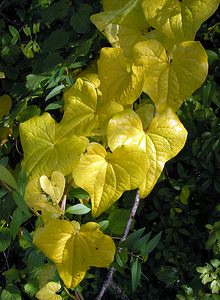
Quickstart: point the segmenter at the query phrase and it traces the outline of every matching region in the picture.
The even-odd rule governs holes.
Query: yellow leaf
[[[5,77],[5,76],[4,72],[0,71],[0,79],[4,79]]]
[[[144,72],[144,84],[143,91],[149,95],[155,104],[157,111],[161,112],[169,107],[175,111],[179,108],[183,101],[185,99],[191,95],[197,88],[199,88],[206,78],[208,70],[207,55],[204,49],[199,42],[184,42],[174,50],[172,56],[167,56],[166,51],[160,43],[155,40],[150,40],[143,42],[141,42],[135,45],[134,50],[135,62],[139,65],[143,64]]]
[[[105,11],[110,11],[119,9],[126,5],[126,4],[131,1],[129,0],[120,0],[116,1],[108,0],[103,0],[102,3],[104,12]]]
[[[119,48],[102,48],[100,58],[98,62],[98,70],[100,81],[100,90],[102,91],[103,101],[104,103],[113,101],[118,103],[124,106],[128,104],[132,104],[140,95],[142,91],[143,85],[143,71],[142,67],[136,66],[133,64],[132,60],[125,58],[123,54],[123,50]]]
[[[146,134],[146,152],[149,158],[150,166],[142,185],[140,186],[140,190],[141,198],[145,198],[151,191],[158,179],[163,169],[166,162],[177,155],[184,146],[187,138],[187,132],[175,113],[170,109],[168,109],[162,113],[154,118]]]
[[[179,43],[183,41],[194,40],[197,31],[202,23],[211,16],[218,7],[219,3],[219,0],[181,0],[183,1],[175,0],[143,0],[142,4],[146,19],[151,26],[158,30],[162,32]]]
[[[112,152],[113,151],[118,147],[122,145],[138,145],[144,152],[146,148],[146,143],[145,132],[144,134],[142,123],[139,117],[134,111],[130,109],[126,109],[125,111],[117,113],[113,117],[109,122],[108,126],[107,127],[107,133],[108,145]]]
[[[28,181],[25,192],[25,197],[24,197],[27,204],[27,205],[35,211],[47,212],[51,217],[55,217],[57,218],[63,213],[58,205],[52,205],[48,200],[45,194],[42,192],[39,178],[36,177]]]
[[[61,296],[56,294],[56,292],[57,292],[61,289],[61,285],[59,283],[55,282],[48,282],[44,287],[39,290],[35,296],[37,299],[42,300],[62,300],[62,298]]]
[[[55,263],[59,273],[66,286],[69,288],[73,288],[79,284],[83,278],[87,270],[91,267],[108,267],[114,259],[115,247],[113,240],[108,236],[99,230],[99,226],[97,223],[91,222],[85,224],[80,227],[79,223],[75,222],[71,222],[64,220],[52,220],[46,224],[43,228],[39,228],[35,231],[33,239],[35,245],[50,259]]]
[[[73,171],[73,177],[77,185],[82,188],[90,194],[92,206],[92,215],[96,217],[109,208],[112,204],[118,200],[124,191],[135,189],[140,186],[148,167],[148,161],[145,152],[135,145],[124,145],[118,148],[112,153],[107,153],[104,147],[96,143],[91,143],[88,148],[88,152],[83,155],[78,165]]]
[[[131,56],[133,47],[137,42],[145,40],[144,36],[148,29],[148,25],[145,18],[141,5],[142,0],[131,0],[126,3],[118,8],[114,9],[114,4],[111,8],[111,4],[106,12],[105,8],[106,6],[104,4],[104,12],[99,13],[91,16],[91,21],[95,24],[99,31],[103,33],[112,45],[114,47],[118,47],[123,48],[126,55]]]
[[[43,191],[51,197],[52,201],[56,204],[58,204],[62,197],[64,192],[65,184],[65,178],[62,173],[55,171],[54,171],[51,176],[51,181],[46,175],[42,175],[40,178],[40,184]]]
[[[25,122],[20,124],[20,136],[24,154],[24,158],[22,162],[22,166],[29,176],[34,177],[39,177],[43,174],[50,177],[53,170],[61,172],[65,176],[72,172],[74,165],[78,163],[81,155],[83,153],[88,142],[86,138],[74,136],[60,136],[56,133],[59,132],[59,124],[56,124],[54,119],[47,113],[45,113],[41,116],[37,116],[30,119]]]
[[[164,167],[164,164],[170,159],[178,154],[178,153],[183,147],[186,141],[187,136],[187,132],[186,130],[179,120],[177,116],[171,109],[168,109],[155,117],[152,121],[149,128],[146,133],[144,132],[138,115],[132,110],[126,110],[123,112],[117,114],[110,120],[107,133],[109,143],[109,147],[120,147],[120,145],[136,145],[142,149],[144,149],[149,160],[149,167],[147,171],[143,172],[144,178],[140,185],[140,190],[141,198],[145,198],[151,191],[158,179]],[[145,163],[143,160],[138,163],[144,165]]]
[[[1,118],[9,113],[10,110],[12,105],[12,100],[10,96],[6,94],[5,94],[1,96],[0,97],[0,118]]]
[[[68,134],[81,136],[83,135],[87,136],[90,135],[91,131],[95,126],[97,122],[97,117],[95,113],[96,112],[97,98],[97,93],[96,89],[94,85],[88,81],[85,81],[80,78],[78,78],[75,84],[69,89],[64,93],[64,115],[60,123],[58,134],[60,136]]]

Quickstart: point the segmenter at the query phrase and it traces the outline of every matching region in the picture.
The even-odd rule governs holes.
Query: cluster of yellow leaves
[[[92,16],[91,20],[108,39],[113,48],[102,48],[97,65],[97,72],[94,67],[82,73],[73,86],[64,92],[64,115],[59,124],[47,113],[33,118],[20,125],[20,134],[24,155],[22,166],[29,176],[25,198],[28,205],[33,209],[41,213],[45,223],[43,227],[36,230],[34,234],[34,243],[54,262],[61,277],[67,287],[74,288],[83,278],[86,272],[91,266],[106,267],[113,261],[115,249],[112,239],[101,232],[98,224],[92,222],[82,225],[74,221],[59,220],[59,217],[65,213],[59,205],[65,189],[65,176],[76,185],[87,191],[90,196],[93,217],[97,217],[118,200],[125,191],[140,188],[141,198],[145,198],[151,191],[159,177],[167,161],[178,154],[186,142],[187,132],[175,113],[184,100],[194,92],[205,81],[208,66],[206,53],[200,43],[193,40],[199,27],[217,8],[220,0],[161,0],[157,1],[141,0],[103,0],[103,12]],[[147,93],[153,103],[143,103],[137,106],[133,105],[143,92]],[[50,287],[48,283],[39,293],[40,295],[50,289],[54,299],[59,299],[55,293],[59,287]],[[90,136],[94,142],[89,142]]]

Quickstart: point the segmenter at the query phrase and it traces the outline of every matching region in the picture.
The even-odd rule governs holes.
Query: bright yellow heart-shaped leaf
[[[160,43],[155,40],[148,40],[148,41],[137,43],[134,48],[134,54],[135,62],[140,65],[142,64],[144,69],[144,84],[143,91],[149,95],[155,104],[157,112],[161,112],[169,107],[175,111],[179,108],[183,101],[185,99],[191,95],[197,88],[199,88],[206,78],[208,70],[207,55],[205,50],[199,42],[184,42],[174,50],[172,56],[167,56],[166,51]]]
[[[66,286],[69,288],[73,288],[79,284],[85,275],[86,271],[91,267],[108,267],[114,259],[115,247],[113,240],[108,236],[99,230],[99,224],[92,222],[90,222],[81,226],[76,222],[71,222],[64,220],[52,220],[46,224],[43,228],[38,228],[34,233],[33,242],[45,255],[55,263],[59,273]]]
[[[27,204],[30,208],[37,212],[37,211],[44,212],[48,213],[51,217],[55,217],[57,218],[61,215],[63,214],[59,206],[54,203],[49,202],[46,195],[42,191],[39,178],[35,177],[34,178],[28,181],[25,192],[25,196],[24,197]]]
[[[99,13],[91,16],[91,21],[95,24],[99,31],[103,33],[112,45],[114,47],[118,47],[123,48],[126,55],[131,56],[133,47],[137,42],[145,40],[144,34],[148,31],[148,27],[141,5],[142,0],[130,0],[124,5],[117,9],[105,10],[106,5],[104,5],[104,12]]]
[[[134,111],[130,109],[126,109],[125,111],[117,113],[113,117],[109,122],[108,126],[107,127],[107,133],[108,145],[112,152],[113,151],[118,147],[122,145],[138,145],[144,152],[146,148],[146,143],[145,132],[144,134],[142,123],[139,117]]]
[[[140,192],[141,198],[145,198],[151,191],[156,183],[163,169],[166,162],[177,155],[184,146],[187,138],[187,132],[175,113],[170,109],[168,109],[162,113],[154,118],[146,134],[146,152],[149,158],[150,166],[142,185],[140,187]]]
[[[40,185],[43,191],[50,196],[50,197],[55,204],[58,204],[62,197],[64,192],[65,184],[65,178],[61,172],[55,171],[54,171],[51,176],[51,181],[46,175],[42,175],[40,178]]]
[[[78,78],[75,84],[64,93],[64,114],[62,119],[60,123],[58,135],[62,136],[68,134],[81,136],[83,135],[87,136],[90,135],[92,129],[96,126],[97,120],[96,112],[97,98],[97,93],[96,89],[94,85],[88,81],[83,80],[80,78]]]
[[[100,81],[100,90],[102,91],[103,101],[108,103],[112,101],[116,102],[124,106],[128,104],[132,104],[140,95],[142,91],[143,85],[143,68],[140,66],[135,66],[131,60],[124,57],[122,49],[118,48],[102,48],[100,58],[98,62],[98,70]]]
[[[61,296],[56,294],[56,292],[57,292],[61,289],[61,285],[59,283],[55,282],[48,282],[44,287],[39,290],[35,296],[37,299],[42,300],[62,300],[62,298]]]
[[[179,43],[183,41],[194,40],[197,31],[202,23],[211,16],[218,7],[219,3],[219,0],[156,0],[143,0],[142,4],[146,19],[151,26],[158,30],[162,32]]]
[[[24,157],[22,164],[23,169],[32,177],[39,177],[43,174],[47,176],[51,176],[52,171],[56,170],[60,172],[65,176],[72,172],[72,168],[77,164],[81,155],[84,151],[88,142],[87,138],[74,136],[60,136],[56,133],[59,132],[59,125],[55,123],[55,120],[47,113],[42,114],[44,115],[34,117],[20,124],[20,135],[22,146],[24,153]]]
[[[112,153],[107,153],[104,147],[96,143],[91,143],[88,148],[88,152],[82,156],[78,165],[73,171],[73,177],[77,185],[89,193],[92,205],[92,215],[96,217],[106,210],[115,202],[119,199],[124,191],[132,190],[140,186],[148,168],[148,161],[145,152],[135,145],[124,145],[118,148]]]
[[[0,118],[1,118],[7,114],[8,114],[11,108],[12,104],[12,100],[10,96],[6,94],[5,94],[1,96],[0,97]]]

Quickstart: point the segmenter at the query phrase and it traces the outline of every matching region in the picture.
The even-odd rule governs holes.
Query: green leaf
[[[146,245],[146,244],[149,240],[151,236],[151,232],[149,232],[149,233],[143,236],[139,239],[134,244],[132,248],[132,250],[137,251],[142,250]]]
[[[79,9],[79,10],[74,13],[70,21],[71,25],[76,33],[86,33],[90,31],[90,22],[89,17],[92,11],[92,7],[90,5],[86,4],[82,4]]]
[[[0,252],[5,251],[7,249],[11,242],[11,238],[10,231],[9,229],[4,227],[4,229],[3,227],[0,231]]]
[[[1,300],[22,300],[21,295],[19,290],[16,286],[9,284],[11,285],[9,285],[2,291],[1,296]]]
[[[62,83],[61,85],[57,86],[53,89],[51,91],[47,96],[45,100],[46,101],[59,94],[65,87]]]
[[[30,217],[31,215],[28,209],[27,204],[26,204],[24,199],[22,195],[18,192],[13,192],[12,195],[14,200],[18,207],[22,211],[28,216]]]
[[[108,227],[109,225],[109,221],[108,220],[104,220],[98,223],[100,227],[99,228],[100,230],[104,232]]]
[[[160,232],[147,243],[146,246],[144,246],[141,250],[141,255],[146,256],[154,250],[158,244],[161,238],[162,232],[162,231]]]
[[[74,188],[76,189],[72,189],[70,192],[70,194],[71,198],[84,199],[86,200],[89,199],[89,195],[86,191],[81,188]]]
[[[180,197],[181,204],[182,202],[184,205],[188,205],[188,200],[190,195],[190,191],[189,186],[185,185],[182,189],[179,197]]]
[[[18,187],[15,179],[12,175],[8,170],[7,168],[0,164],[0,181],[4,182],[6,184],[10,187],[15,190],[18,190]]]
[[[108,219],[109,221],[109,225],[108,227],[112,234],[119,235],[123,234],[124,231],[130,214],[130,210],[120,209],[116,209],[118,210],[111,212]]]
[[[26,173],[23,169],[19,172],[17,180],[18,189],[18,191],[23,197],[25,192],[27,181],[27,177]]]
[[[12,219],[10,223],[10,231],[13,238],[13,240],[16,236],[22,223],[24,223],[29,217],[22,212],[20,208],[16,208],[14,212],[13,211]]]
[[[58,109],[62,107],[63,107],[63,101],[62,100],[60,101],[56,101],[52,103],[50,103],[50,104],[46,106],[45,111]]]
[[[52,48],[53,50],[53,51],[64,47],[68,42],[70,34],[65,30],[63,29],[57,29],[53,31],[48,38],[44,41],[43,45],[43,49],[48,52],[50,52]]]
[[[143,228],[139,229],[136,231],[130,234],[129,235],[126,240],[125,243],[125,244],[128,248],[132,249],[134,245],[140,238],[143,235],[145,228],[144,226]]]
[[[35,90],[39,88],[41,88],[41,86],[42,82],[46,80],[47,78],[48,80],[48,77],[43,75],[33,74],[29,74],[28,76],[27,74],[26,81],[26,85],[25,85],[28,90],[31,91]]]
[[[138,258],[134,259],[131,263],[131,268],[132,284],[132,292],[134,292],[138,286],[140,282],[141,276],[141,264]]]
[[[78,204],[74,205],[70,207],[66,210],[67,213],[79,215],[87,214],[91,209],[86,206],[82,204]]]
[[[20,35],[18,31],[14,26],[10,25],[9,26],[9,30],[14,40],[14,44],[16,44],[17,40],[20,39]]]

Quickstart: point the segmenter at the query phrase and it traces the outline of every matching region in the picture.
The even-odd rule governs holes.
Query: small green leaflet
[[[91,209],[86,206],[82,204],[77,204],[75,205],[74,205],[70,207],[66,210],[66,212],[71,214],[82,215],[88,213]]]
[[[0,164],[0,183],[1,181],[10,187],[14,190],[18,190],[18,187],[15,179],[12,175],[8,170],[7,168]]]
[[[65,87],[62,83],[61,85],[57,86],[51,90],[51,91],[47,96],[45,100],[46,101],[59,94]]]

